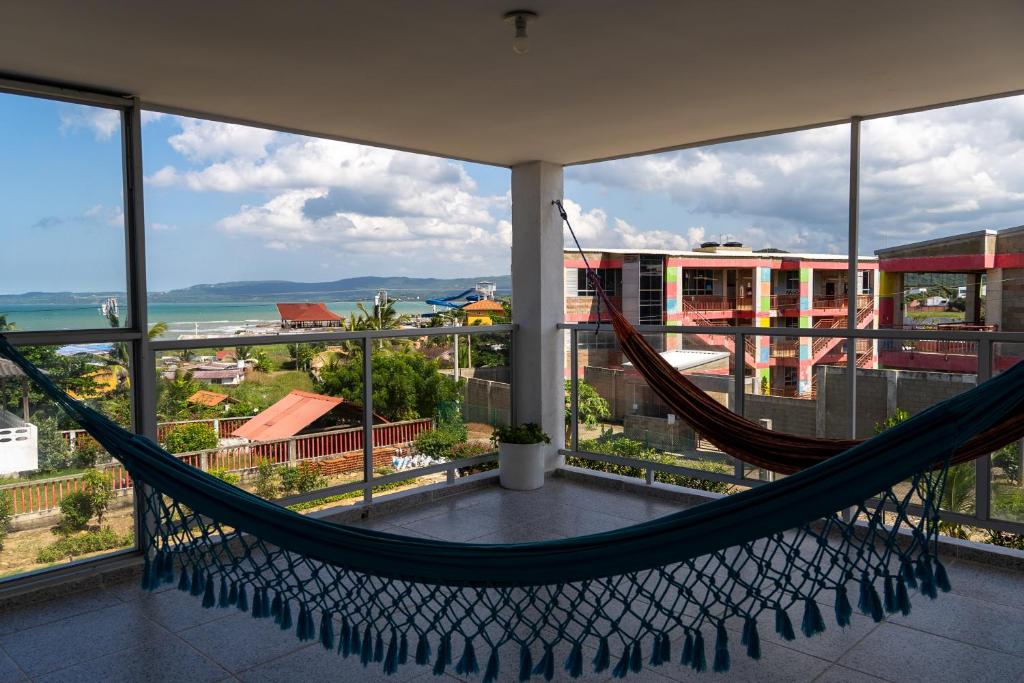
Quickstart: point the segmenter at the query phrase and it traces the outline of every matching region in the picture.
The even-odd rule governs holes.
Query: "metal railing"
[[[808,337],[816,340],[836,337],[845,340],[846,348],[858,349],[852,360],[855,368],[865,366],[873,357],[872,343],[877,339],[881,348],[906,341],[909,330],[861,328],[777,328],[731,327],[728,332],[734,338],[732,348],[744,348],[748,340],[755,337]],[[644,471],[647,483],[653,483],[655,473],[677,474],[744,487],[757,486],[766,482],[747,476],[748,466],[735,459],[733,473],[725,474],[658,462],[580,450],[578,434],[578,382],[572,381],[569,399],[572,437],[563,454],[591,460],[639,468]],[[951,348],[971,349],[977,358],[977,383],[989,379],[993,373],[994,345],[1002,343],[1024,344],[1024,332],[1001,332],[982,329],[916,329],[912,331],[917,345],[947,345]],[[991,454],[975,460],[974,514],[941,510],[940,517],[951,524],[962,524],[989,530],[1024,534],[1024,522],[993,518],[992,493],[993,471]],[[729,397],[732,410],[745,415],[744,403],[747,378],[747,362],[744,354],[734,354],[732,379]],[[722,329],[693,326],[638,326],[643,335],[669,334],[722,334]],[[561,324],[560,328],[569,334],[570,349],[574,349],[579,332],[590,331],[594,326],[587,324]],[[578,355],[571,353],[570,377],[578,377]],[[695,451],[679,453],[685,458],[702,458],[706,453]],[[847,401],[847,412],[854,413],[857,409],[857,401]]]

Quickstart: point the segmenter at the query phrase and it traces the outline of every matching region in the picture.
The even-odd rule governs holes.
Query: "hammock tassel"
[[[158,555],[158,561],[162,556],[162,566],[160,569],[161,578],[164,583],[172,583],[174,574],[174,560],[171,553],[161,551]]]
[[[227,581],[225,577],[221,576],[219,584],[219,594],[218,606],[221,608],[227,608],[230,604],[230,594]]]
[[[202,604],[203,608],[212,608],[216,603],[216,599],[212,575],[207,575],[203,592],[203,597]]]
[[[630,671],[637,673],[642,670],[642,652],[640,643],[638,641],[633,643],[630,661]]]
[[[564,667],[567,673],[573,678],[579,678],[583,672],[583,659],[581,647],[579,643],[574,643],[568,656],[565,661]]]
[[[408,663],[408,639],[405,633],[403,632],[400,637],[398,657],[400,665],[405,665]]]
[[[671,644],[668,632],[663,632],[660,649],[660,658],[663,663],[667,663],[671,662]]]
[[[393,629],[384,659],[383,670],[386,675],[392,675],[398,672],[398,643],[397,632]]]
[[[747,617],[741,637],[741,644],[745,646],[748,657],[755,660],[760,659],[761,655],[760,640],[756,620],[752,617]]]
[[[144,565],[141,577],[141,589],[147,591],[154,589],[154,572],[152,564],[147,553],[144,560]]]
[[[312,613],[308,608],[305,603],[301,603],[299,611],[297,629],[297,636],[300,641],[308,641],[316,638],[316,629],[313,620]]]
[[[795,634],[793,626],[789,616],[785,609],[778,605],[775,612],[775,627],[776,633],[786,641],[791,641],[795,639]]]
[[[357,625],[353,624],[350,630],[350,651],[353,656],[360,655],[362,648],[359,630]]]
[[[606,637],[601,637],[597,651],[593,660],[593,668],[595,673],[600,673],[608,669],[610,665],[610,648]]]
[[[264,618],[268,617],[270,613],[269,603],[270,603],[269,593],[269,589],[263,588],[260,595],[261,603],[261,613]]]
[[[333,622],[331,615],[328,611],[324,611],[321,616],[319,632],[319,640],[324,649],[329,650],[333,650],[335,640]]]
[[[419,636],[414,660],[417,665],[425,665],[429,662],[431,655],[431,649],[426,635],[420,634]]]
[[[947,571],[941,561],[936,556],[935,561],[935,569],[934,573],[936,585],[941,592],[949,592],[951,589],[951,585]]]
[[[917,561],[916,574],[919,581],[920,588],[920,592],[926,596],[933,599],[937,597],[937,592],[935,582],[935,577],[931,567],[930,558],[926,555],[921,555]]]
[[[728,634],[722,621],[717,626],[716,632],[715,655],[713,665],[713,672],[725,672],[729,670],[731,664],[728,646]]]
[[[190,588],[189,574],[187,569],[183,565],[181,569],[177,590],[184,592],[188,592]]]
[[[835,612],[837,625],[841,627],[845,627],[849,625],[852,614],[852,607],[848,595],[846,587],[841,585],[836,588]]]
[[[343,616],[339,634],[338,653],[347,658],[351,653],[351,631],[349,623],[346,617]]]
[[[281,616],[282,598],[280,593],[276,593],[271,603],[270,611],[270,615],[274,617],[274,623],[281,624]]]
[[[693,654],[691,662],[691,666],[695,671],[700,672],[706,671],[707,667],[703,634],[697,629],[693,643]]]
[[[624,648],[623,653],[612,672],[613,678],[625,678],[629,669],[629,662],[631,650],[631,646],[627,644]]]
[[[252,603],[251,615],[257,619],[265,617],[262,613],[262,593],[264,589],[257,587],[254,591]]]
[[[908,588],[917,589],[917,583],[913,565],[909,559],[903,559],[901,566],[901,573],[905,580]]]
[[[229,605],[237,605],[239,597],[239,583],[232,583],[228,595],[228,601]]]
[[[236,608],[242,612],[249,612],[249,605],[247,589],[243,584],[239,583],[237,586],[237,593]]]
[[[462,655],[455,669],[457,674],[471,674],[480,672],[475,652],[471,638],[466,638]]]
[[[862,613],[871,616],[876,623],[881,621],[884,617],[881,601],[876,590],[868,577],[867,573],[863,573],[860,584],[860,598],[858,603],[858,607]]]
[[[518,680],[522,683],[523,682],[528,681],[532,674],[533,667],[532,662],[532,655],[528,646],[524,642],[520,648],[520,663]]]
[[[542,657],[533,670],[533,675],[541,675],[548,681],[552,680],[554,673],[554,658],[552,645],[546,643]]]
[[[374,642],[373,661],[376,662],[383,662],[385,654],[384,651],[384,646],[382,632],[378,631]]]
[[[661,640],[662,634],[659,633],[654,636],[651,649],[651,654],[648,663],[652,666],[659,666],[663,664],[663,661],[661,655],[662,652],[661,647]]]
[[[907,587],[907,583],[902,575],[897,579],[896,590],[897,607],[903,616],[909,615],[911,608]]]
[[[281,630],[289,630],[292,626],[292,617],[289,602],[287,599],[283,599],[281,605],[279,626]]]
[[[825,630],[825,624],[819,607],[812,597],[805,598],[804,611],[801,626],[802,633],[807,637],[811,637]]]
[[[194,566],[192,576],[190,594],[197,597],[203,594],[205,587],[202,571],[198,566]]]
[[[373,648],[372,631],[368,622],[364,630],[361,643],[360,654],[360,663],[366,666],[373,660]]]
[[[693,657],[694,643],[693,638],[687,629],[685,637],[682,654],[680,662],[684,666],[692,664]]]
[[[446,634],[442,636],[439,645],[437,656],[433,670],[434,675],[438,676],[444,673],[446,666],[451,663],[450,642],[450,636]]]
[[[482,683],[496,683],[498,677],[500,664],[498,649],[495,645],[491,650],[482,680]]]
[[[886,576],[884,583],[883,597],[885,613],[889,614],[894,613],[897,609],[895,591],[891,576]]]

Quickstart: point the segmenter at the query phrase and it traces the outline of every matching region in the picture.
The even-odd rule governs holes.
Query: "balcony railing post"
[[[578,331],[572,328],[570,331],[570,416],[571,438],[570,449],[574,451],[578,450],[579,433],[578,416]]]
[[[991,513],[991,454],[987,454],[975,460],[975,487],[975,516],[982,521],[990,520]],[[992,372],[992,339],[983,339],[978,342],[977,375],[977,383],[981,383],[991,378]]]
[[[366,485],[364,489],[364,503],[369,505],[372,501],[373,453],[373,417],[372,394],[373,390],[372,371],[372,341],[367,335],[361,339],[363,360],[363,445],[364,467],[364,480]]]
[[[733,397],[733,411],[742,416],[745,412],[745,372],[746,336],[742,333],[736,333],[734,337],[734,367],[733,380],[734,384]],[[744,474],[742,461],[735,459],[734,472],[737,479],[741,480]]]

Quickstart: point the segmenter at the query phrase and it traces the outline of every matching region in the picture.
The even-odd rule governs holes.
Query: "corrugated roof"
[[[14,364],[13,362],[3,358],[0,358],[0,380],[14,378],[20,378],[24,377],[24,374],[19,367]]]
[[[233,432],[233,436],[237,436],[256,441],[262,441],[285,438],[293,436],[342,403],[342,399],[298,390],[294,390],[264,411],[257,415]]]
[[[461,309],[465,311],[478,312],[489,311],[504,312],[504,307],[499,303],[493,300],[480,300],[466,305]]]
[[[186,402],[190,403],[212,407],[217,405],[229,398],[227,395],[215,392],[204,390],[199,390],[189,397]]]
[[[344,320],[341,316],[327,309],[325,303],[277,303],[276,305],[282,320],[301,322],[336,321]]]

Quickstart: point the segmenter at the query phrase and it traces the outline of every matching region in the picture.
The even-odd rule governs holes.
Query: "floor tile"
[[[95,589],[70,594],[36,604],[28,604],[0,610],[0,636],[18,631],[57,621],[80,614],[120,604],[119,596],[109,590]]]
[[[1005,569],[962,560],[958,560],[947,566],[953,593],[1020,609],[1024,606],[1020,598],[1024,593],[1024,572]]]
[[[886,679],[883,679],[837,665],[833,665],[826,670],[822,675],[815,679],[814,683],[886,683]]]
[[[739,644],[740,638],[738,633],[730,631],[730,668],[728,672],[713,675],[713,681],[747,681],[793,683],[813,681],[831,665],[827,661],[761,640],[761,659],[754,660],[747,656],[744,648]],[[658,673],[675,681],[688,682],[707,681],[713,661],[715,637],[712,631],[705,631],[705,636],[708,671],[698,672],[676,663],[683,649],[680,642],[674,642],[672,648],[674,663],[658,668]]]
[[[14,661],[9,657],[4,652],[0,651],[0,683],[18,683],[29,680],[25,674],[20,669]]]
[[[292,683],[299,680],[305,683],[348,681],[372,682],[377,681],[390,681],[398,683],[421,677],[425,673],[429,673],[429,669],[411,664],[400,667],[396,674],[389,676],[384,674],[381,663],[372,662],[364,667],[356,656],[343,657],[333,651],[328,652],[318,644],[308,645],[297,651],[240,672],[236,674],[238,679],[250,683]]]
[[[178,632],[208,622],[223,618],[237,613],[236,609],[203,608],[201,598],[194,596],[187,592],[174,590],[157,593],[145,592],[134,604],[141,614],[173,632]]]
[[[84,681],[104,681],[110,683],[144,681],[187,681],[191,683],[212,683],[223,680],[228,675],[225,670],[176,637],[158,638],[141,648],[112,654],[35,678],[38,683],[80,683]]]
[[[919,595],[913,595],[911,613],[905,617],[899,614],[890,616],[890,621],[913,628],[982,647],[1019,655],[1024,654],[1024,611],[951,593],[941,594],[935,600]]]
[[[982,648],[891,623],[883,623],[842,658],[839,664],[852,669],[903,683],[948,681],[952,683],[962,683],[968,681],[1017,681],[1024,673],[1024,659]]]
[[[132,605],[119,604],[112,607],[84,613],[59,621],[0,637],[0,645],[21,668],[32,677],[123,650],[142,650],[153,640],[170,636],[168,631],[141,615]]]
[[[473,514],[464,514],[459,511],[448,511],[436,516],[426,517],[402,522],[399,526],[446,540],[459,542],[468,540],[488,533],[492,533],[500,530],[501,524],[495,517]]]
[[[296,638],[293,631],[283,632],[272,619],[256,619],[244,614],[238,613],[223,619],[203,624],[181,632],[180,637],[233,674],[309,646]]]

